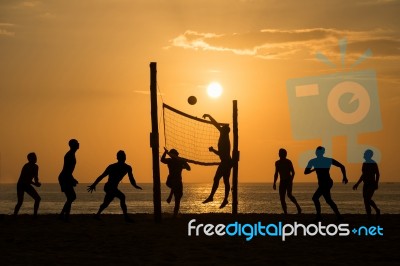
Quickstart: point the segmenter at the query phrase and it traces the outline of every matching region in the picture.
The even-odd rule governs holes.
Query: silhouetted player
[[[104,190],[106,194],[104,200],[95,216],[96,219],[100,219],[100,215],[102,211],[108,207],[108,206],[113,200],[116,196],[120,201],[120,205],[123,212],[124,217],[127,222],[131,222],[134,221],[130,219],[127,212],[127,208],[125,200],[125,195],[118,189],[118,185],[127,173],[131,184],[137,189],[143,189],[137,185],[133,175],[132,168],[131,166],[125,163],[126,159],[125,151],[120,150],[117,154],[117,162],[108,166],[105,170],[104,173],[99,176],[92,185],[88,186],[87,192],[92,192],[96,190],[96,186],[104,177],[109,176],[108,180],[104,186]]]
[[[175,199],[174,216],[175,218],[178,214],[180,206],[180,201],[183,195],[182,171],[184,169],[190,171],[191,169],[188,163],[184,159],[180,158],[177,150],[173,149],[172,148],[169,152],[166,148],[161,158],[161,162],[167,165],[169,170],[169,174],[167,178],[167,186],[171,188],[170,194],[167,200],[168,203],[170,203],[173,195]],[[171,158],[166,158],[167,153]]]
[[[224,208],[228,203],[228,199],[230,188],[230,184],[229,180],[231,171],[233,164],[231,156],[231,148],[229,135],[230,131],[229,125],[222,125],[217,122],[212,116],[208,114],[204,114],[202,118],[209,118],[213,125],[219,130],[220,134],[218,144],[218,150],[214,149],[213,147],[209,147],[209,151],[214,153],[218,155],[221,161],[216,171],[211,192],[209,196],[203,203],[207,203],[213,201],[213,197],[215,193],[218,188],[220,179],[223,178],[225,186],[225,196],[220,208]]]
[[[317,175],[318,181],[318,188],[314,194],[312,198],[316,208],[317,216],[315,220],[317,221],[321,220],[321,208],[319,200],[320,197],[323,196],[328,205],[332,208],[336,215],[338,220],[341,220],[342,218],[336,204],[334,202],[331,197],[330,191],[333,185],[333,181],[329,173],[331,165],[336,166],[340,168],[343,175],[342,183],[347,184],[348,180],[346,176],[346,171],[344,166],[340,163],[334,159],[325,157],[324,158],[325,148],[320,146],[316,150],[316,158],[310,160],[303,174],[309,174],[315,171]]]
[[[70,150],[65,154],[64,159],[64,163],[63,168],[58,178],[62,193],[63,191],[67,199],[61,212],[59,218],[68,222],[71,209],[71,205],[76,198],[76,194],[73,188],[79,183],[73,176],[73,172],[75,168],[76,162],[75,152],[79,149],[79,142],[75,139],[70,139],[69,144]]]
[[[273,189],[276,190],[276,182],[278,178],[278,174],[280,176],[279,191],[280,199],[282,207],[284,214],[287,214],[287,206],[285,200],[285,194],[287,193],[288,198],[295,204],[299,215],[301,212],[301,208],[292,194],[293,182],[294,177],[295,173],[292,162],[286,158],[288,152],[284,149],[282,147],[279,151],[279,155],[280,159],[275,162],[275,171],[274,178]]]
[[[352,187],[355,191],[361,182],[364,182],[363,189],[363,193],[364,203],[367,215],[369,220],[371,217],[371,207],[373,207],[376,213],[378,219],[380,215],[380,210],[372,199],[374,193],[378,188],[378,186],[380,175],[377,163],[372,159],[373,155],[373,151],[369,149],[364,152],[364,157],[365,161],[362,166],[362,174],[360,178],[357,183]]]
[[[18,214],[19,210],[22,205],[24,198],[24,194],[25,192],[29,195],[34,199],[34,217],[36,217],[41,199],[39,195],[33,186],[40,187],[41,183],[39,182],[38,173],[39,169],[37,163],[37,158],[35,153],[29,153],[27,156],[28,162],[23,166],[17,185],[17,195],[18,201],[15,207],[14,212],[15,217]],[[34,180],[34,182],[31,181]]]

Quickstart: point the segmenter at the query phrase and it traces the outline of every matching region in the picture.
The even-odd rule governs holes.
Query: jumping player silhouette
[[[217,122],[212,116],[208,114],[204,114],[202,118],[209,118],[212,124],[218,129],[220,134],[218,142],[218,150],[214,149],[213,146],[209,147],[209,151],[214,153],[218,155],[220,159],[220,163],[216,171],[211,192],[209,196],[203,203],[207,203],[213,201],[213,197],[215,193],[218,188],[220,179],[223,178],[224,183],[225,187],[225,194],[224,199],[219,208],[224,208],[228,203],[228,199],[230,188],[230,184],[229,180],[231,171],[233,164],[232,159],[230,154],[231,150],[230,138],[229,137],[230,130],[229,125],[224,124],[222,125]]]

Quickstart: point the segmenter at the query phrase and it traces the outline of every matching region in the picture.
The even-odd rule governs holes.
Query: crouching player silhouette
[[[99,176],[92,185],[88,186],[87,191],[92,193],[96,188],[96,186],[104,177],[109,176],[108,180],[104,186],[104,190],[106,194],[104,200],[95,216],[96,219],[100,219],[100,215],[102,211],[108,207],[108,206],[113,200],[116,196],[120,201],[120,205],[126,222],[133,222],[133,220],[128,216],[126,203],[125,200],[125,195],[118,189],[118,185],[127,173],[129,178],[131,185],[136,188],[141,190],[142,188],[136,184],[133,174],[131,166],[125,163],[126,159],[125,151],[120,150],[117,154],[117,162],[108,166],[105,170],[104,173]]]

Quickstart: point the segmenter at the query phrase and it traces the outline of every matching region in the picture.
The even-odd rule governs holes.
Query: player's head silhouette
[[[321,146],[318,146],[316,149],[315,153],[317,157],[323,157],[323,156],[325,152],[325,148]]]
[[[229,125],[225,125],[221,127],[221,132],[227,134],[231,133],[230,132],[230,128]]]
[[[287,151],[285,149],[281,148],[279,151],[279,157],[282,158],[286,158],[287,154]]]
[[[126,155],[124,151],[121,150],[117,152],[117,158],[118,162],[125,162],[126,158]]]
[[[35,153],[33,152],[32,152],[28,154],[27,157],[28,161],[31,163],[35,163],[37,162],[37,158]]]
[[[179,155],[179,153],[176,149],[172,149],[168,152],[171,154],[177,156]]]
[[[69,142],[69,147],[73,150],[78,150],[79,148],[79,142],[75,139],[71,139]]]
[[[371,149],[367,149],[364,153],[364,159],[367,160],[371,160],[373,156],[373,151]]]

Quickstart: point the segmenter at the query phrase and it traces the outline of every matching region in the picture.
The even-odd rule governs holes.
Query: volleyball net
[[[174,108],[164,103],[163,104],[163,120],[164,130],[165,146],[168,150],[175,149],[179,152],[179,157],[186,159],[188,162],[201,165],[217,165],[221,162],[219,158],[215,153],[209,151],[209,147],[213,146],[215,148],[217,147],[219,138],[219,131],[210,121],[190,115]]]

